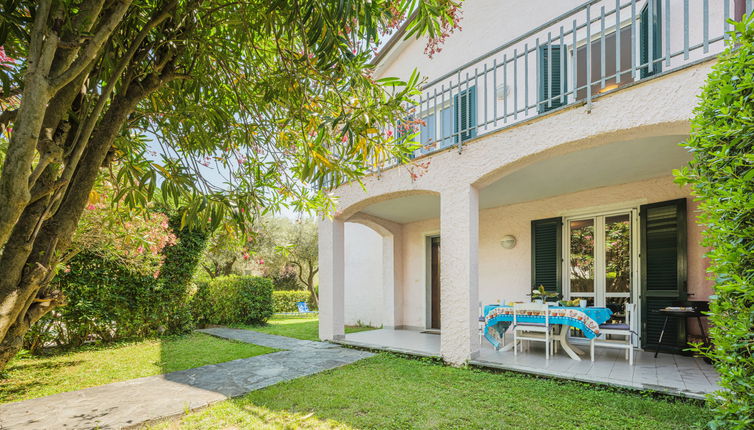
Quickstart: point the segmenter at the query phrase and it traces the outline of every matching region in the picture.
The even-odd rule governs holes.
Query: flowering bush
[[[164,213],[153,211],[134,212],[121,210],[118,206],[114,206],[107,195],[111,190],[104,189],[90,193],[90,201],[80,220],[73,242],[74,249],[85,250],[103,257],[112,259],[134,272],[141,274],[149,274],[157,279],[159,270],[165,257],[162,252],[165,247],[176,244],[177,238],[168,225],[168,217]]]
[[[207,234],[197,230],[179,230],[180,217],[177,213],[169,217],[163,211],[132,215],[128,218],[111,207],[104,198],[93,196],[75,237],[74,246],[81,251],[68,261],[53,282],[68,302],[42,318],[26,336],[26,347],[34,352],[44,345],[77,346],[89,341],[108,342],[118,340],[142,338],[166,334],[181,334],[194,327],[189,305],[189,284],[203,249]]]

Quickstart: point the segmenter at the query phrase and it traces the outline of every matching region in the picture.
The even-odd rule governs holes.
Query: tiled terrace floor
[[[719,389],[717,373],[712,366],[698,358],[661,353],[655,360],[653,352],[636,350],[634,365],[630,366],[624,356],[624,351],[598,347],[594,363],[589,359],[588,345],[580,346],[585,352],[581,361],[572,360],[562,350],[549,360],[545,359],[543,346],[535,342],[529,352],[520,352],[516,357],[512,351],[496,351],[483,339],[480,354],[471,364],[481,366],[594,383],[598,383],[634,389],[651,390],[694,398],[700,398]],[[440,357],[440,335],[408,330],[382,329],[348,334],[341,343],[357,346],[423,356]]]

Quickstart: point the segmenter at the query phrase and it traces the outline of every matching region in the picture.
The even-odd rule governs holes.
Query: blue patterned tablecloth
[[[565,325],[581,330],[588,339],[599,336],[599,325],[608,321],[612,315],[612,311],[608,308],[596,307],[589,307],[585,308],[573,307],[551,306],[550,324]],[[489,305],[484,307],[485,324],[484,331],[484,336],[496,349],[500,348],[502,337],[513,321],[513,307],[505,305]],[[519,315],[519,320],[531,323],[539,323],[544,324],[545,320],[544,315]]]

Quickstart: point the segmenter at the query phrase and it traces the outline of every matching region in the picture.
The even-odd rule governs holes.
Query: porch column
[[[479,354],[478,332],[478,229],[479,215],[478,190],[472,186],[467,184],[458,186],[441,194],[441,212],[440,216],[441,238],[441,354],[445,361],[454,365],[462,365]]]
[[[382,323],[384,328],[395,328],[401,325],[402,305],[400,297],[400,290],[402,271],[402,264],[401,247],[402,233],[400,227],[389,230],[391,234],[383,236],[383,319]]]
[[[319,221],[319,262],[320,266],[319,277],[320,281],[319,294],[319,337],[323,340],[335,340],[344,338],[344,221],[324,219]]]

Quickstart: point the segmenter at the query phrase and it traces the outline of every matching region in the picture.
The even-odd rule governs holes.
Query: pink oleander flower
[[[5,50],[3,46],[0,46],[0,66],[11,68],[10,64],[11,65],[16,63],[16,60],[6,55]]]

